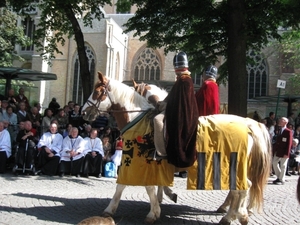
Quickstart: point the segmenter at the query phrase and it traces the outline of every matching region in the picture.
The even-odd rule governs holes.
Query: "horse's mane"
[[[119,96],[118,103],[122,106],[126,107],[127,110],[138,109],[146,110],[147,109],[152,108],[154,107],[150,104],[148,102],[145,98],[140,95],[133,89],[127,85],[120,82],[116,80],[110,79],[110,83],[111,91],[112,92],[114,96]]]

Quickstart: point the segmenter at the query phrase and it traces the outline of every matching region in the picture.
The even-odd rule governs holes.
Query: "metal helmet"
[[[182,68],[188,68],[188,61],[187,56],[185,52],[181,52],[177,53],[174,57],[173,61],[173,65],[175,69]]]
[[[205,74],[207,77],[216,78],[218,71],[218,70],[215,66],[211,65],[207,67],[204,72],[205,72]]]

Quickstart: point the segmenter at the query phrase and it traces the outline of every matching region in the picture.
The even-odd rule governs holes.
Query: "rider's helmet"
[[[207,67],[204,72],[207,77],[216,78],[218,71],[218,70],[215,66],[211,65]]]
[[[187,56],[185,52],[181,52],[177,53],[174,57],[173,61],[173,65],[175,69],[184,68],[188,68],[188,61]]]

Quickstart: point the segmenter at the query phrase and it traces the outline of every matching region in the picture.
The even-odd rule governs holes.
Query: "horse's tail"
[[[250,188],[250,199],[249,206],[255,208],[259,211],[261,211],[263,200],[263,192],[265,187],[267,183],[267,180],[269,176],[271,164],[271,145],[270,136],[264,124],[255,121],[249,118],[248,123],[248,127],[252,132],[253,142],[253,146],[249,155],[248,166],[248,177],[252,184]]]

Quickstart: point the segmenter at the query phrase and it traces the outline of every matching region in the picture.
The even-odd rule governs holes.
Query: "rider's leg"
[[[164,136],[164,122],[163,122],[165,114],[165,111],[162,112],[154,117],[154,141],[156,152],[159,156],[165,156],[167,155],[166,152]]]

